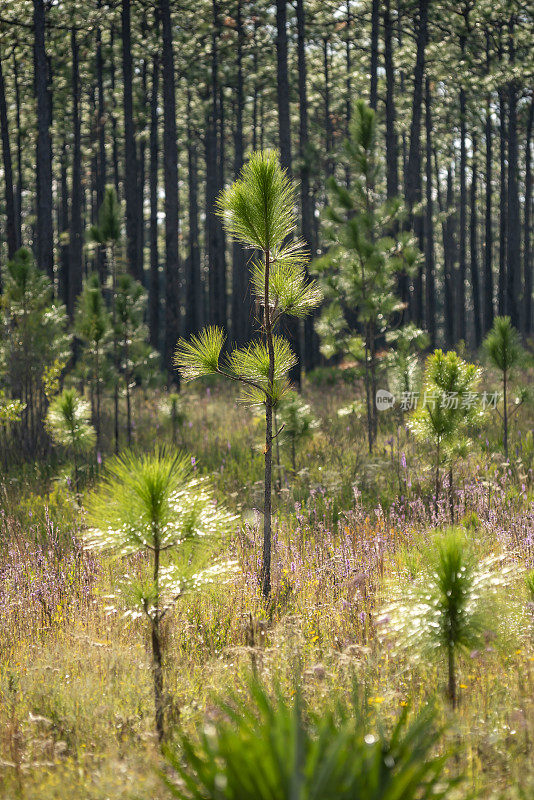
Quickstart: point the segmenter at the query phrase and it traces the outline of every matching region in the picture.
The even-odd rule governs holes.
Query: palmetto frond
[[[295,191],[291,181],[286,172],[279,165],[278,152],[274,150],[264,150],[252,154],[237,180],[220,195],[217,204],[218,213],[223,217],[226,229],[233,237],[250,247],[266,251],[278,251],[296,228],[296,220],[294,212],[295,198]]]
[[[174,364],[179,370],[184,380],[188,381],[208,375],[218,373],[220,356],[226,338],[222,330],[215,326],[208,326],[197,336],[192,336],[190,342],[180,338],[178,342],[174,358]]]

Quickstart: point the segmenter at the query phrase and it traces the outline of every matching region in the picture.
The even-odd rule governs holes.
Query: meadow
[[[215,493],[239,518],[222,554],[238,561],[238,571],[181,599],[164,619],[165,722],[169,746],[177,746],[177,733],[218,717],[217,699],[233,692],[247,698],[251,674],[291,698],[298,684],[308,704],[319,713],[350,697],[356,683],[364,721],[370,731],[390,726],[405,707],[412,713],[433,703],[437,724],[446,726],[437,750],[455,749],[446,770],[465,779],[448,797],[527,798],[534,792],[531,749],[534,734],[533,679],[534,660],[533,619],[524,577],[533,565],[534,512],[532,402],[525,401],[512,420],[509,461],[502,455],[501,426],[489,408],[470,447],[456,462],[452,501],[447,490],[435,504],[431,446],[414,438],[396,408],[381,412],[374,453],[367,452],[360,385],[350,370],[319,369],[306,382],[303,395],[317,424],[295,450],[295,471],[291,448],[281,440],[274,471],[272,593],[266,604],[259,583],[263,457],[261,420],[225,385],[211,379],[182,391],[180,424],[173,426],[161,391],[136,391],[133,399],[134,447],[142,451],[158,445],[185,450],[194,460],[194,470],[211,476]],[[73,492],[71,461],[55,453],[43,462],[15,465],[3,479],[1,496],[0,791],[1,798],[164,798],[169,796],[160,773],[173,774],[161,755],[154,726],[149,628],[143,619],[124,618],[109,602],[125,560],[92,553],[84,545],[84,497],[106,466],[90,456],[81,468],[81,505]],[[446,666],[441,658],[400,648],[383,620],[383,609],[413,583],[432,538],[450,527],[452,521],[481,558],[492,555],[513,569],[511,583],[500,593],[498,633],[487,635],[485,646],[459,655],[457,708],[451,709],[446,692]],[[112,442],[112,414],[108,408],[103,416],[103,443]],[[497,386],[498,376],[486,369],[483,382],[487,389]]]

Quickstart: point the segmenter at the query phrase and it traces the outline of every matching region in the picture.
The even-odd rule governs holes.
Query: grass
[[[242,571],[228,583],[182,600],[164,623],[167,724],[172,742],[178,721],[188,731],[217,712],[216,698],[234,691],[245,699],[252,671],[271,689],[278,683],[289,698],[298,672],[305,698],[317,713],[332,706],[333,699],[349,698],[356,677],[369,727],[389,725],[406,704],[416,710],[435,699],[440,722],[449,723],[448,743],[461,742],[460,753],[448,768],[468,775],[461,799],[473,788],[486,800],[531,796],[533,790],[532,743],[534,739],[534,627],[524,575],[534,566],[534,476],[520,445],[532,424],[534,407],[525,402],[513,419],[509,465],[499,452],[500,425],[490,415],[469,454],[455,469],[455,519],[481,555],[499,554],[518,567],[518,580],[503,602],[514,623],[503,650],[492,643],[458,658],[458,710],[452,714],[446,701],[446,674],[435,660],[413,658],[382,638],[377,622],[393,586],[408,584],[418,572],[434,530],[450,523],[446,491],[436,513],[432,503],[433,477],[431,453],[395,426],[393,412],[384,413],[375,456],[367,456],[362,415],[336,413],[355,399],[352,385],[339,383],[332,388],[307,384],[304,395],[322,426],[297,454],[297,476],[292,475],[290,451],[282,449],[282,490],[274,499],[273,602],[268,611],[262,603],[258,577],[261,549],[262,428],[256,417],[215,382],[185,395],[185,421],[176,434],[180,443],[195,457],[195,469],[212,475],[218,496],[245,520],[232,539],[229,555],[238,557]],[[109,595],[122,568],[120,562],[90,556],[79,544],[84,519],[64,478],[69,462],[51,460],[47,468],[34,464],[5,477],[0,534],[0,798],[168,798],[155,767],[161,764],[154,728],[149,630],[140,622],[125,621],[109,609]],[[171,419],[158,412],[158,398],[138,393],[134,399],[134,437],[139,450],[172,440]],[[80,478],[89,487],[101,467],[91,462]],[[102,440],[112,447],[111,417],[104,415]]]

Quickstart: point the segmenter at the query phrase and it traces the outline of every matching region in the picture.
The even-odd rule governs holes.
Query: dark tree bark
[[[500,149],[499,153],[500,161],[500,168],[499,195],[500,199],[499,208],[499,263],[498,286],[498,314],[502,317],[506,312],[506,296],[507,274],[506,254],[508,230],[507,221],[507,140],[508,136],[506,126],[506,104],[503,90],[499,90],[499,119]]]
[[[452,346],[458,339],[458,320],[455,314],[457,307],[457,301],[455,287],[457,280],[456,270],[457,256],[457,217],[454,204],[453,166],[450,165],[447,172],[446,208],[447,212],[446,227],[446,237],[448,257],[448,269],[447,273],[449,277],[449,292],[446,292],[446,303],[448,307],[450,303],[450,312],[447,316],[446,323],[447,336],[450,337],[450,342]]]
[[[386,174],[387,194],[388,198],[397,197],[399,190],[398,167],[398,143],[396,127],[395,84],[395,75],[393,59],[393,28],[390,10],[390,0],[385,0],[383,7],[384,45],[384,62],[386,81],[385,118],[386,130]]]
[[[126,208],[126,256],[129,273],[138,281],[142,278],[138,261],[138,199],[137,195],[138,187],[138,171],[133,112],[131,35],[131,0],[122,0],[121,26],[122,42],[123,100],[124,130],[124,189]]]
[[[234,242],[232,246],[232,336],[234,341],[238,346],[242,346],[249,340],[252,327],[252,306],[250,300],[247,260],[243,247],[240,242]],[[243,86],[243,51],[244,35],[242,15],[242,0],[238,0],[236,24],[237,30],[237,50],[236,54],[237,80],[235,102],[234,159],[234,177],[238,178],[242,168],[244,159],[243,126],[244,95]]]
[[[17,181],[15,202],[16,220],[16,249],[22,247],[22,199],[23,185],[22,162],[22,137],[20,92],[18,74],[18,64],[15,51],[13,54],[13,67],[15,96],[16,118],[17,176]]]
[[[520,217],[520,210],[518,180],[518,149],[517,126],[517,88],[514,78],[509,82],[508,90],[508,210],[507,263],[506,301],[506,312],[510,317],[512,325],[518,329],[520,328],[519,301],[521,274]],[[510,24],[510,65],[515,64],[515,48],[513,23]]]
[[[449,238],[449,222],[444,213],[445,209],[441,193],[439,168],[436,150],[434,148],[434,153],[436,188],[439,212],[442,217],[442,224],[443,263],[444,309],[445,339],[447,347],[451,348],[454,343],[453,308],[453,301],[452,278],[453,263]]]
[[[150,210],[149,233],[150,261],[149,292],[148,306],[150,343],[153,348],[159,350],[160,346],[160,290],[159,267],[158,228],[158,177],[159,155],[159,132],[158,127],[159,121],[158,106],[160,63],[159,52],[157,51],[153,54],[152,67],[152,80],[150,110],[149,172],[149,192]]]
[[[304,4],[303,0],[297,0],[296,5],[297,27],[298,88],[299,98],[299,151],[300,173],[300,189],[302,236],[308,247],[313,258],[315,248],[313,232],[313,206],[310,191],[310,159],[308,149],[309,139],[306,54],[305,49],[306,36]],[[304,322],[304,365],[306,372],[316,365],[318,350],[314,325],[313,315],[309,315]]]
[[[333,139],[333,132],[330,99],[331,90],[330,83],[330,73],[329,42],[328,37],[323,37],[323,58],[324,80],[324,106],[325,128],[325,151],[326,155],[325,170],[327,179],[333,175],[334,167],[332,159]]]
[[[144,209],[145,205],[146,173],[146,144],[145,131],[146,123],[144,120],[139,143],[138,156],[138,189],[137,193],[138,203],[138,267],[140,275],[140,279],[144,285],[146,278],[145,273],[144,254],[145,240],[145,218]],[[144,58],[141,73],[141,88],[144,107],[149,107],[149,101],[147,81],[148,79],[148,63],[147,58]],[[145,37],[148,31],[145,27]]]
[[[219,6],[217,0],[213,0],[212,7],[213,18],[212,23],[211,80],[211,100],[206,123],[206,218],[209,270],[209,319],[212,324],[227,329],[227,301],[226,264],[224,246],[224,237],[221,220],[215,213],[216,200],[221,188],[220,180],[222,172],[222,166],[219,161],[222,150],[219,146],[219,134],[222,130],[220,115],[221,110],[219,84],[219,62],[218,41],[220,34]]]
[[[115,64],[115,30],[112,24],[110,36],[110,73],[112,101],[111,121],[112,133],[112,150],[113,172],[113,180],[117,197],[120,197],[119,160],[118,149],[117,121],[115,91],[116,87]]]
[[[257,141],[258,143],[258,99],[259,95],[258,74],[259,61],[258,56],[258,51],[257,34],[259,25],[259,21],[257,17],[254,18],[253,35],[253,69],[254,77],[253,96],[252,119],[252,148],[255,152],[258,148]]]
[[[352,64],[351,37],[352,17],[350,0],[346,0],[346,25],[345,48],[345,71],[346,75],[345,82],[345,137],[349,137],[352,114]],[[345,169],[345,182],[348,189],[350,186],[350,169],[348,164]]]
[[[68,298],[67,308],[70,318],[74,314],[76,299],[82,288],[83,266],[82,196],[81,173],[81,129],[80,106],[79,53],[76,30],[73,26],[71,30],[72,75],[72,97],[73,149],[71,203],[69,247],[69,265]]]
[[[4,178],[6,221],[6,238],[8,253],[8,259],[12,258],[17,248],[16,223],[15,201],[13,179],[12,160],[9,133],[7,108],[4,79],[2,65],[2,58],[0,53],[0,128],[1,134]],[[0,278],[0,289],[1,287],[1,276]]]
[[[426,76],[425,87],[425,121],[426,143],[426,158],[425,162],[426,180],[425,239],[425,278],[426,300],[426,325],[430,340],[431,347],[435,348],[436,338],[436,309],[435,286],[435,265],[434,242],[433,209],[432,182],[432,126],[430,81]]]
[[[423,232],[423,221],[420,214],[413,214],[414,207],[422,201],[421,178],[421,127],[423,92],[423,84],[426,55],[426,46],[428,35],[428,10],[429,0],[418,0],[418,21],[416,41],[416,61],[414,73],[410,135],[409,153],[405,179],[405,188],[406,200],[411,217],[411,223],[418,240],[420,249],[424,251]],[[422,277],[422,267],[415,280],[414,303],[413,315],[418,323],[421,325],[423,314]]]
[[[380,0],[372,0],[371,11],[371,36],[370,59],[370,86],[369,105],[376,112],[378,97],[378,56],[379,34],[379,26],[380,4]]]
[[[466,271],[466,235],[467,213],[467,190],[466,179],[467,161],[466,138],[466,96],[465,89],[461,85],[460,92],[460,176],[459,240],[459,262],[457,294],[457,307],[458,339],[466,341],[466,310],[465,293]]]
[[[493,266],[492,262],[493,252],[493,224],[492,191],[493,160],[492,141],[491,99],[488,94],[486,105],[485,134],[485,231],[484,254],[484,282],[483,303],[484,307],[483,320],[483,327],[485,334],[492,328],[494,316],[493,297]],[[489,34],[486,34],[486,55],[487,73],[490,69],[489,42]]]
[[[67,306],[69,301],[69,245],[67,244],[69,231],[69,203],[68,180],[68,158],[66,136],[64,136],[62,144],[60,174],[60,190],[61,194],[59,208],[59,215],[58,226],[62,243],[60,249],[59,288],[59,296],[62,302]]]
[[[97,132],[98,148],[96,179],[96,205],[99,210],[103,202],[107,177],[107,166],[105,132],[106,111],[105,106],[103,68],[102,41],[101,29],[98,25],[96,32],[96,72],[97,94]],[[99,247],[97,253],[97,267],[101,283],[104,284],[106,277],[106,268],[105,247]],[[102,0],[98,0],[96,8],[100,11],[102,7]]]
[[[277,60],[277,94],[278,110],[280,157],[281,165],[287,172],[288,176],[292,177],[291,140],[290,114],[288,66],[287,21],[287,0],[276,0],[276,16],[277,34],[276,38]]]
[[[163,106],[164,120],[163,149],[164,184],[165,192],[165,232],[166,250],[165,273],[166,310],[165,321],[165,366],[171,375],[173,351],[180,334],[179,259],[179,207],[178,184],[178,164],[176,118],[175,77],[171,14],[169,0],[160,0],[159,9],[162,26],[162,44]],[[174,373],[174,381],[179,381],[178,373]]]
[[[474,330],[475,344],[475,348],[479,349],[482,339],[482,328],[480,308],[480,287],[478,253],[478,223],[477,200],[477,183],[478,179],[477,164],[477,139],[475,134],[472,135],[472,146],[473,150],[472,157],[471,205],[470,222],[470,264]]]
[[[534,118],[534,96],[531,100],[527,125],[525,165],[525,190],[524,223],[524,250],[523,254],[524,260],[524,333],[527,338],[532,332],[532,305],[533,271],[531,248],[532,193],[532,158],[531,147]]]
[[[276,20],[277,32],[276,41],[277,63],[277,95],[280,151],[280,160],[282,168],[286,170],[288,176],[292,179],[291,139],[290,126],[290,104],[288,70],[287,17],[287,0],[276,0]],[[293,382],[300,387],[300,334],[298,321],[294,318],[288,318],[285,324],[287,335],[294,353],[297,358],[297,363],[291,372],[290,377]]]
[[[36,252],[38,266],[53,279],[54,272],[52,179],[52,149],[50,129],[51,121],[51,100],[49,94],[49,67],[45,45],[45,8],[43,0],[33,0],[34,58],[34,80],[37,105],[37,146],[36,161],[37,183],[37,243]]]
[[[197,151],[196,142],[191,120],[191,93],[188,88],[187,99],[187,124],[188,158],[188,208],[189,236],[188,276],[186,283],[186,299],[184,337],[187,338],[198,332],[202,325],[202,294],[200,264],[199,228],[198,219],[198,182]]]

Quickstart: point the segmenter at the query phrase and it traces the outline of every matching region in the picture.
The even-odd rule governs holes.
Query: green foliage
[[[98,225],[90,228],[90,240],[97,244],[108,245],[115,243],[120,239],[122,214],[119,202],[114,187],[108,185],[105,190],[103,201],[98,213]]]
[[[426,563],[418,576],[407,585],[403,583],[395,600],[384,608],[382,620],[388,636],[393,636],[399,647],[414,657],[432,658],[436,656],[448,659],[449,677],[449,696],[454,706],[456,695],[456,681],[454,657],[456,653],[485,646],[488,637],[497,633],[500,622],[498,599],[499,592],[510,585],[516,569],[504,564],[502,557],[496,556],[481,559],[467,543],[461,531],[452,530],[443,535],[438,536],[426,554]]]
[[[281,442],[290,448],[293,465],[293,469],[296,469],[296,461],[295,457],[297,447],[304,442],[312,437],[314,432],[319,426],[319,422],[314,416],[309,405],[305,403],[297,393],[291,392],[281,403],[278,420],[284,426],[281,435]]]
[[[420,371],[419,359],[415,351],[424,349],[428,344],[428,336],[424,331],[416,327],[413,323],[409,324],[399,329],[387,332],[386,341],[393,347],[388,356],[388,375],[390,388],[399,401],[402,396],[418,391],[420,376]]]
[[[511,323],[510,316],[495,317],[493,327],[484,341],[484,348],[493,366],[504,373],[508,373],[521,359],[523,351],[518,333]]]
[[[0,370],[1,380],[12,399],[21,402],[21,425],[14,428],[13,433],[18,438],[18,447],[31,454],[44,442],[42,423],[47,403],[46,396],[48,371],[58,363],[65,364],[70,356],[70,338],[66,331],[67,319],[64,306],[54,301],[51,282],[47,276],[36,268],[30,251],[22,247],[9,262],[4,272],[4,289],[0,311]]]
[[[110,316],[104,301],[99,279],[96,274],[92,274],[85,280],[82,291],[78,298],[75,315],[74,326],[75,333],[82,343],[82,351],[77,365],[77,371],[90,382],[92,389],[100,394],[103,383],[110,377],[111,367],[109,360],[111,349],[111,323]]]
[[[466,363],[453,351],[445,353],[439,349],[427,357],[426,361],[423,387],[424,391],[423,400],[411,416],[409,425],[416,437],[423,441],[430,439],[435,443],[436,447],[444,445],[451,452],[455,444],[466,439],[468,426],[476,423],[480,414],[476,401],[470,402],[479,380],[480,371],[475,365]]]
[[[235,523],[235,518],[227,512],[221,504],[216,504],[206,481],[193,476],[190,456],[169,451],[157,450],[152,453],[136,455],[129,451],[107,464],[105,478],[87,500],[86,509],[89,528],[85,538],[90,549],[110,552],[122,557],[142,552],[158,558],[155,573],[151,574],[147,565],[138,576],[125,575],[120,593],[131,605],[129,613],[135,616],[144,613],[151,616],[172,605],[180,595],[213,580],[229,568],[228,564],[213,564],[205,570],[196,571],[191,560],[193,546],[197,564],[201,545],[212,545],[222,537],[227,536]],[[160,554],[165,556],[164,564],[159,561]]]
[[[88,403],[80,397],[74,389],[64,389],[62,393],[53,399],[49,406],[46,421],[47,430],[56,444],[80,453],[90,451],[95,442],[95,431],[90,422],[90,408]]]
[[[300,263],[303,245],[294,243],[287,245],[287,239],[296,230],[295,203],[295,189],[286,172],[280,168],[277,150],[265,150],[253,153],[241,173],[240,178],[236,181],[221,194],[217,205],[219,213],[223,218],[226,229],[231,236],[252,248],[271,253],[274,262],[278,262],[295,260]]]
[[[345,144],[351,175],[351,190],[331,177],[328,182],[329,200],[323,227],[329,247],[325,255],[313,263],[314,271],[318,274],[326,301],[317,328],[323,354],[327,357],[348,356],[364,361],[367,408],[369,447],[370,451],[377,434],[377,419],[374,399],[371,395],[375,388],[378,365],[377,338],[387,332],[393,314],[403,309],[397,295],[399,273],[412,274],[418,262],[419,255],[412,236],[400,230],[400,222],[404,214],[402,203],[397,199],[379,202],[376,186],[381,174],[381,163],[377,151],[375,112],[361,101],[356,104],[349,137]],[[363,342],[355,328],[355,319],[364,331]]]
[[[151,349],[148,343],[148,330],[144,320],[146,316],[147,296],[146,292],[142,285],[128,274],[122,274],[117,278],[115,333],[117,339],[119,356],[119,368],[125,379],[131,385],[134,379],[144,382],[151,380],[157,372],[159,358],[157,353]]]
[[[419,255],[412,238],[401,232],[393,233],[404,212],[402,205],[398,200],[377,203],[373,187],[380,175],[381,165],[377,157],[375,113],[360,100],[356,105],[349,138],[344,146],[351,168],[351,191],[332,178],[328,184],[330,204],[326,213],[324,232],[331,244],[326,255],[313,263],[315,270],[321,277],[321,285],[328,302],[322,320],[322,326],[335,325],[338,333],[351,330],[345,310],[358,308],[358,319],[361,323],[374,325],[376,334],[386,331],[390,316],[401,307],[397,297],[397,275],[400,271],[411,272],[417,263]],[[338,353],[344,353],[346,349],[345,339],[336,335]],[[340,315],[345,323],[340,325]]]
[[[245,700],[235,697],[229,702],[221,703],[214,723],[200,727],[194,736],[180,732],[180,752],[167,751],[167,760],[182,780],[179,787],[163,772],[162,778],[174,797],[184,800],[305,800],[421,800],[446,797],[458,780],[445,777],[447,756],[432,753],[443,732],[435,727],[432,710],[428,710],[410,721],[405,710],[398,718],[391,733],[369,733],[366,721],[355,700],[354,707],[348,708],[339,705],[333,713],[315,714],[304,706],[298,688],[292,705],[288,704],[278,689],[274,701],[259,683],[251,683],[250,697]]]
[[[0,426],[7,427],[10,423],[19,422],[26,405],[19,400],[14,400],[7,397],[4,390],[0,388]]]

